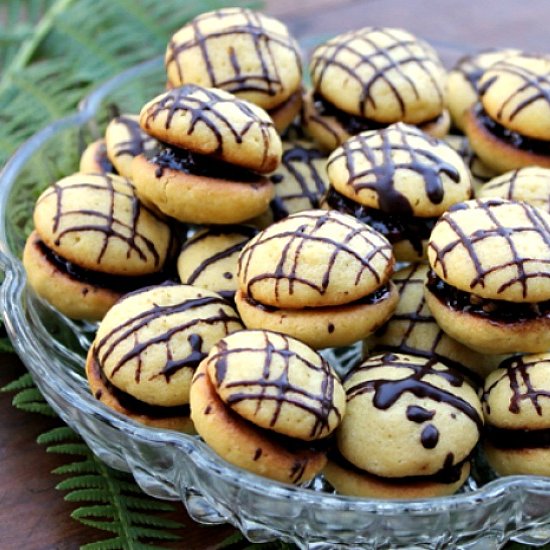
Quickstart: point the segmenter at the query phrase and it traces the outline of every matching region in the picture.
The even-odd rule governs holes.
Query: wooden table
[[[550,52],[548,29],[550,21],[550,2],[546,0],[533,0],[521,3],[516,0],[487,0],[480,2],[468,0],[332,0],[268,0],[266,11],[284,20],[294,34],[306,44],[311,43],[312,37],[333,34],[349,29],[369,25],[399,26],[436,43],[457,47],[455,51],[445,49],[445,62],[450,63],[455,61],[462,49],[471,51],[492,46],[514,46],[533,52]],[[105,538],[105,534],[86,527],[70,519],[70,513],[76,506],[63,502],[63,494],[54,488],[61,478],[50,473],[52,469],[64,463],[64,459],[58,455],[49,455],[35,441],[37,436],[60,422],[16,410],[11,405],[11,395],[0,393],[0,411],[2,420],[0,430],[0,550],[74,549],[82,544]],[[180,504],[174,517],[188,526],[180,533],[184,538],[180,544],[166,546],[185,548],[189,550],[216,548],[219,542],[233,531],[230,527],[204,527],[194,524]],[[21,364],[14,356],[0,356],[0,387],[12,380],[24,370]]]

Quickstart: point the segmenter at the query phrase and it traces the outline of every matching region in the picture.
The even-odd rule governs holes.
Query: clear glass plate
[[[352,498],[326,493],[322,479],[315,480],[309,488],[288,486],[262,478],[227,464],[197,438],[166,430],[152,429],[138,424],[105,407],[90,394],[84,375],[84,357],[93,336],[94,326],[70,321],[37,298],[26,286],[25,273],[19,258],[24,244],[24,236],[30,229],[37,181],[44,187],[77,169],[79,156],[84,144],[99,136],[114,108],[127,112],[137,112],[142,104],[162,90],[164,79],[161,59],[155,59],[131,69],[104,84],[84,101],[79,112],[55,123],[35,135],[9,161],[0,175],[0,264],[6,275],[1,291],[2,311],[8,332],[18,353],[45,397],[61,418],[82,436],[94,452],[110,466],[131,472],[145,492],[163,499],[181,500],[195,520],[209,524],[227,522],[236,526],[252,541],[266,541],[276,537],[295,543],[301,548],[321,549],[352,548],[436,548],[441,547],[494,549],[511,539],[538,546],[550,542],[550,478],[519,476],[496,479],[481,464],[462,493],[449,497],[400,502]],[[329,352],[329,360],[342,366],[358,354],[358,346],[339,357]]]

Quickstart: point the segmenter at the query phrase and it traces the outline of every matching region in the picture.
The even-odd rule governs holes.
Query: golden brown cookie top
[[[386,123],[402,121],[414,124],[432,119],[440,114],[444,106],[445,71],[436,53],[431,46],[404,30],[386,27],[368,27],[338,35],[315,50],[312,57],[310,69],[313,86],[325,99],[343,111]]]
[[[118,275],[141,275],[161,271],[172,243],[170,228],[156,213],[141,203],[136,194],[134,186],[124,178],[110,174],[87,174],[77,173],[62,179],[46,189],[37,200],[33,218],[37,232],[47,246],[62,257],[86,269]]]
[[[526,203],[509,201],[502,199],[478,199],[455,205],[439,219],[432,232],[428,248],[428,259],[436,274],[447,283],[459,289],[485,298],[518,302],[542,302],[550,299],[550,215]]]
[[[175,87],[190,83],[223,89],[267,109],[274,108],[285,100],[300,87],[302,70],[299,48],[284,24],[276,19],[248,9],[233,7],[204,13],[196,17],[173,35],[167,47],[165,61],[169,83]]]
[[[423,217],[437,217],[453,204],[469,199],[472,195],[471,178],[462,158],[446,143],[429,136],[417,128],[403,123],[397,123],[384,129],[368,131],[352,137],[330,155],[327,165],[328,176],[331,184],[338,192],[363,205],[394,214],[398,213]]]
[[[494,178],[482,186],[477,193],[478,198],[498,197],[510,200],[526,202],[550,214],[550,169],[536,166],[532,166],[511,171]]]
[[[485,356],[468,348],[444,333],[435,320],[425,300],[424,289],[429,269],[428,264],[412,264],[397,271],[391,278],[399,292],[399,301],[396,309],[389,321],[367,340],[369,349],[374,351],[391,350],[439,360],[458,371],[477,386],[482,385],[485,376],[495,368],[502,359],[502,356]]]
[[[394,261],[391,245],[381,234],[350,216],[334,211],[312,210],[292,215],[262,231],[245,246],[239,258],[238,271],[240,289],[251,299],[262,304],[282,308],[316,307],[348,303],[366,296],[386,284],[392,272]]]
[[[194,370],[216,342],[230,333],[243,328],[238,316],[232,307],[216,293],[186,285],[173,284],[145,288],[125,296],[110,309],[99,326],[93,346],[93,353],[105,379],[114,387],[147,404],[168,407],[189,403],[189,390]]]
[[[338,377],[325,359],[300,341],[282,334],[261,330],[249,330],[238,332],[219,341],[212,349],[205,361],[208,375],[220,399],[234,411],[256,425],[288,436],[304,440],[320,439],[330,434],[340,423],[345,411],[345,394]]]
[[[338,447],[343,456],[356,466],[374,474],[386,477],[402,477],[416,475],[450,474],[453,467],[460,466],[463,461],[468,458],[479,438],[483,421],[481,405],[474,389],[459,375],[441,363],[412,355],[386,353],[372,356],[350,372],[343,381],[347,397],[346,414],[338,432]]]
[[[327,157],[314,143],[299,139],[291,141],[283,141],[283,152],[281,165],[269,177],[275,187],[275,197],[271,200],[269,210],[253,222],[262,227],[266,227],[272,223],[282,219],[293,213],[318,208],[322,197],[328,186],[328,179],[326,173],[326,165]]]
[[[232,298],[238,288],[237,273],[237,264],[239,255],[242,249],[249,240],[257,234],[258,230],[254,227],[242,225],[232,225],[206,228],[198,231],[184,244],[177,261],[178,274],[182,283],[196,286],[217,292],[227,298]]]
[[[502,429],[521,430],[550,430],[550,353],[535,354],[512,357],[502,363],[499,369],[490,374],[486,380],[482,400],[486,423]]]
[[[265,111],[250,102],[238,99],[225,91],[188,84],[159,95],[144,106],[140,114],[140,125],[146,132],[160,140],[196,153],[214,156],[224,161],[262,173],[271,172],[279,165],[282,152],[282,144],[271,119]]]
[[[128,178],[132,177],[131,169],[132,159],[137,156],[145,152],[154,150],[158,141],[143,131],[139,124],[139,116],[131,114],[122,114],[112,119],[107,126],[105,133],[105,139],[108,158],[116,168],[119,174]]]
[[[550,56],[537,56],[524,54],[509,57],[491,66],[483,75],[479,83],[480,96],[483,107],[490,117],[505,127],[526,136],[537,139],[550,140]]]

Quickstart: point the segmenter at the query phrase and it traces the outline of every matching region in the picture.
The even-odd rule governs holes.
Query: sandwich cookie
[[[345,411],[345,393],[337,376],[325,359],[300,341],[282,334],[260,330],[246,330],[230,335],[219,341],[201,363],[193,379],[191,390],[191,414],[198,433],[213,450],[230,463],[258,474],[279,481],[296,484],[304,483],[320,472],[326,462],[326,439],[341,422]]]

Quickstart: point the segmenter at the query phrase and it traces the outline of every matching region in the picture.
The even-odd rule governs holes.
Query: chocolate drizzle
[[[439,265],[443,272],[443,278],[447,278],[448,268],[445,257],[457,247],[463,247],[468,254],[477,273],[469,285],[472,290],[479,286],[485,289],[485,281],[488,276],[503,269],[515,268],[516,274],[500,285],[496,290],[497,295],[511,287],[517,285],[521,286],[523,299],[528,297],[528,280],[536,278],[550,278],[550,223],[541,211],[523,202],[510,202],[500,199],[484,199],[453,205],[440,219],[435,229],[441,224],[446,224],[457,238],[440,247],[433,238],[428,247],[435,255],[431,265],[435,268]],[[480,246],[488,246],[486,241],[491,241],[491,245],[499,248],[506,247],[509,251],[512,259],[507,262],[492,264],[488,266],[482,262],[478,250]],[[533,240],[538,240],[540,253],[538,258],[526,257],[516,237],[523,233],[531,234]],[[477,227],[466,233],[454,214],[466,209],[478,210],[478,220]],[[498,208],[511,205],[524,216],[527,222],[514,224],[514,219],[501,220],[502,216],[498,216]],[[545,266],[544,271],[538,266]]]
[[[241,144],[250,130],[257,127],[262,137],[264,145],[264,156],[262,164],[266,163],[269,148],[270,132],[274,132],[273,123],[269,117],[260,118],[252,106],[246,102],[237,100],[231,96],[222,95],[216,90],[205,88],[192,84],[188,84],[171,90],[159,98],[147,111],[144,118],[145,129],[151,128],[151,123],[162,113],[167,114],[164,126],[166,130],[171,128],[174,116],[189,115],[190,119],[187,135],[192,135],[197,127],[207,127],[216,141],[216,146],[209,155],[216,157],[222,156],[224,145],[231,135],[235,144]],[[232,121],[224,112],[228,104],[239,111],[241,116],[237,117],[237,123]]]
[[[168,383],[172,376],[185,367],[195,369],[209,350],[203,350],[203,340],[199,333],[190,332],[195,328],[199,329],[205,325],[223,325],[226,335],[242,326],[239,318],[222,298],[213,296],[201,297],[199,293],[197,298],[191,298],[178,303],[167,305],[154,304],[149,308],[131,317],[95,342],[93,351],[95,359],[104,371],[111,355],[121,353],[117,350],[130,339],[135,343],[109,366],[110,372],[104,374],[112,381],[120,369],[131,367],[135,369],[134,382],[141,383],[143,356],[154,346],[163,345],[166,351],[166,361],[164,367],[157,373],[151,374],[150,380],[162,375]],[[144,340],[139,342],[140,332],[153,321],[160,318],[166,318],[168,327],[164,332],[156,333]],[[189,353],[181,358],[182,349],[173,349],[172,341],[178,334],[189,332]],[[194,311],[193,317],[182,322],[171,321],[172,317],[177,319],[178,315],[189,311]],[[123,301],[136,294],[136,292],[125,296]],[[143,289],[137,292],[146,292],[151,289]],[[204,311],[205,306],[210,309]],[[212,310],[211,306],[217,306]]]
[[[354,201],[338,192],[334,187],[330,186],[323,200],[330,208],[352,216],[384,235],[392,245],[407,240],[420,258],[424,253],[424,247],[438,218],[424,218],[384,212],[374,208],[370,208]]]
[[[326,189],[325,160],[326,156],[313,146],[306,147],[304,144],[294,143],[282,153],[282,166],[286,172],[282,173],[277,172],[270,176],[271,181],[275,184],[275,196],[270,205],[274,221],[278,221],[297,211],[293,206],[294,201],[300,210],[305,210],[318,208],[320,200]],[[291,182],[293,187],[288,189]],[[285,189],[281,190],[284,184]]]
[[[348,402],[366,393],[373,393],[372,400],[374,407],[380,410],[386,410],[390,408],[405,394],[409,393],[419,399],[428,399],[438,403],[442,403],[466,416],[475,424],[480,434],[483,426],[483,421],[475,407],[464,399],[448,390],[431,383],[430,378],[435,376],[446,381],[450,386],[460,387],[465,383],[462,376],[446,368],[435,368],[436,360],[413,362],[406,357],[391,353],[377,355],[368,359],[349,373],[344,380]],[[363,371],[368,371],[378,367],[387,367],[404,370],[404,378],[394,379],[374,379],[360,380],[354,383],[353,378]],[[428,428],[429,424],[422,430],[421,439],[421,444],[428,449],[434,448],[437,444],[439,437],[438,433],[434,426]],[[420,423],[428,411],[420,413],[418,409],[411,410],[408,406],[406,413],[407,418],[414,422]]]
[[[279,299],[279,290],[283,281],[287,281],[289,294],[293,294],[295,285],[303,285],[314,290],[320,295],[324,295],[329,286],[333,269],[338,255],[345,254],[353,260],[356,267],[354,284],[358,285],[366,271],[381,285],[383,281],[380,274],[372,266],[373,259],[380,254],[390,265],[392,261],[392,249],[388,242],[368,227],[331,212],[317,211],[310,211],[292,215],[287,220],[294,219],[304,221],[296,229],[279,231],[266,229],[246,245],[239,258],[238,271],[241,281],[246,281],[246,294],[254,298],[253,288],[256,283],[273,279],[275,298]],[[331,250],[322,275],[318,280],[307,279],[298,275],[298,271],[303,247],[312,241]],[[274,270],[251,277],[249,271],[255,250],[264,243],[274,241],[281,241],[281,249],[280,258]],[[325,224],[347,229],[347,236],[341,241],[329,237]],[[357,252],[357,245],[364,247],[365,252]]]
[[[381,130],[358,135],[345,142],[329,159],[327,167],[343,159],[348,173],[347,185],[353,189],[353,193],[358,194],[365,189],[376,193],[378,200],[378,208],[382,211],[394,214],[403,214],[411,216],[415,213],[408,197],[397,189],[396,173],[399,171],[414,172],[420,175],[424,181],[425,191],[432,204],[441,204],[445,194],[442,175],[446,175],[453,183],[460,183],[460,174],[456,167],[450,164],[437,154],[437,146],[449,147],[447,145],[426,135],[414,127],[400,123]],[[421,148],[418,143],[420,139],[429,147]],[[411,145],[411,140],[416,142]]]
[[[113,119],[111,123],[122,126],[124,131],[127,135],[127,139],[122,140],[115,143],[113,148],[115,157],[126,156],[134,157],[139,155],[152,148],[156,144],[156,140],[141,130],[137,116],[121,115]]]
[[[495,447],[501,449],[537,449],[544,448],[550,450],[550,429],[529,430],[525,429],[507,429],[497,428],[488,424],[485,429],[485,438]]]
[[[104,140],[103,140],[95,147],[93,159],[98,167],[101,174],[111,173],[112,174],[117,174],[116,170],[111,162],[108,157],[107,152],[106,144]]]
[[[533,70],[516,62],[520,60],[548,60],[548,58],[525,55],[521,57],[513,57],[501,60],[487,71],[487,77],[480,85],[478,89],[481,97],[490,91],[493,86],[499,82],[501,78],[508,78],[510,74],[514,80],[519,82],[515,88],[505,96],[501,97],[501,105],[496,114],[497,121],[506,118],[511,121],[519,114],[534,103],[541,100],[550,106],[550,72],[546,68],[546,72]]]
[[[291,339],[285,335],[263,331],[264,344],[257,347],[230,347],[224,339],[218,343],[214,352],[210,354],[209,360],[214,366],[217,386],[235,390],[225,399],[225,403],[230,407],[243,401],[256,401],[256,414],[265,402],[274,401],[275,405],[269,426],[275,430],[280,415],[285,405],[297,408],[313,418],[309,436],[313,439],[318,439],[327,435],[331,430],[331,422],[338,424],[341,419],[341,413],[334,403],[335,384],[339,384],[338,378],[324,359],[320,355],[318,362],[314,363],[291,348]],[[262,374],[259,378],[236,380],[225,382],[231,361],[239,362],[241,353],[257,357],[257,361],[262,364]],[[313,393],[293,383],[290,374],[291,368],[311,370],[312,376],[321,377],[319,393]],[[274,376],[272,363],[277,360],[283,362],[283,368]]]
[[[248,9],[232,8],[202,14],[191,21],[188,26],[192,31],[190,38],[178,43],[172,38],[169,43],[165,62],[167,69],[175,62],[179,81],[172,84],[181,84],[186,83],[185,64],[179,57],[193,50],[199,50],[208,76],[208,87],[220,88],[235,94],[246,92],[253,92],[272,96],[283,93],[285,89],[284,74],[280,74],[276,57],[276,48],[282,48],[292,53],[295,61],[297,74],[301,74],[301,61],[297,45],[289,35],[265,27],[261,15]],[[239,57],[240,52],[231,45],[226,52],[234,74],[222,79],[215,69],[213,56],[219,59],[222,52],[216,43],[225,38],[234,39],[234,44],[244,44],[243,51],[248,55],[252,53],[259,63],[259,72],[247,65],[243,66]],[[244,37],[249,37],[250,41],[242,42]]]
[[[445,340],[450,339],[438,325],[427,305],[424,293],[424,287],[429,267],[422,264],[416,264],[396,273],[392,279],[400,294],[400,301],[396,310],[388,322],[375,332],[375,352],[389,351],[405,353],[436,360],[457,371],[468,380],[472,381],[476,387],[483,385],[483,379],[477,374],[449,356],[441,353]],[[415,335],[419,325],[427,325],[432,328],[429,334],[429,339],[423,339],[419,342]],[[384,337],[390,326],[396,324],[402,326],[403,330],[399,331],[400,337],[391,339]],[[415,302],[404,310],[405,294],[409,300],[411,296],[415,296]]]
[[[517,414],[521,413],[521,406],[522,402],[529,402],[539,417],[544,415],[540,401],[544,399],[550,400],[550,388],[535,388],[532,383],[530,377],[530,371],[533,367],[542,363],[541,358],[536,356],[532,359],[528,356],[516,356],[509,358],[501,363],[499,369],[503,369],[502,374],[489,386],[484,391],[482,398],[488,413],[490,414],[489,397],[494,388],[507,378],[512,392],[509,405],[509,411],[513,414]],[[549,360],[545,366],[550,367]]]
[[[257,234],[258,230],[254,227],[242,225],[229,225],[225,226],[212,227],[195,235],[185,243],[182,249],[182,254],[197,246],[201,246],[201,243],[210,238],[225,234],[239,237],[239,241],[227,247],[206,258],[197,265],[191,274],[186,277],[183,283],[192,285],[197,283],[197,281],[205,271],[217,263],[228,259],[234,256],[236,266],[238,255],[247,242]],[[228,280],[233,280],[233,273],[228,272],[223,274],[223,277]]]
[[[52,219],[52,231],[55,237],[54,245],[59,247],[64,236],[74,233],[98,233],[103,236],[103,242],[95,261],[100,265],[111,241],[121,241],[127,245],[126,258],[128,259],[134,252],[144,264],[152,259],[155,266],[160,266],[161,257],[156,245],[151,238],[139,230],[141,218],[144,214],[154,218],[158,224],[165,225],[155,213],[139,201],[133,185],[126,179],[109,174],[95,175],[82,175],[82,181],[63,184],[64,179],[52,185],[39,198],[37,205],[54,195],[56,203],[56,211]],[[69,193],[86,193],[101,200],[101,204],[98,208],[86,207],[68,210],[63,204],[64,194]],[[87,220],[72,226],[69,220],[73,218]],[[86,204],[93,204],[92,200],[85,200]]]
[[[400,37],[395,29],[374,27],[369,27],[349,32],[334,39],[316,49],[313,55],[311,73],[316,90],[323,90],[323,80],[330,77],[329,69],[336,68],[345,74],[347,79],[356,82],[362,90],[358,100],[357,112],[366,117],[369,111],[377,108],[376,96],[372,89],[381,85],[394,100],[399,107],[402,117],[407,115],[407,105],[397,86],[403,85],[410,89],[416,99],[420,99],[420,92],[410,71],[410,67],[420,71],[427,78],[443,106],[443,91],[437,73],[442,70],[438,59],[428,46],[407,33],[405,37]],[[377,41],[377,34],[388,45],[381,47]]]

